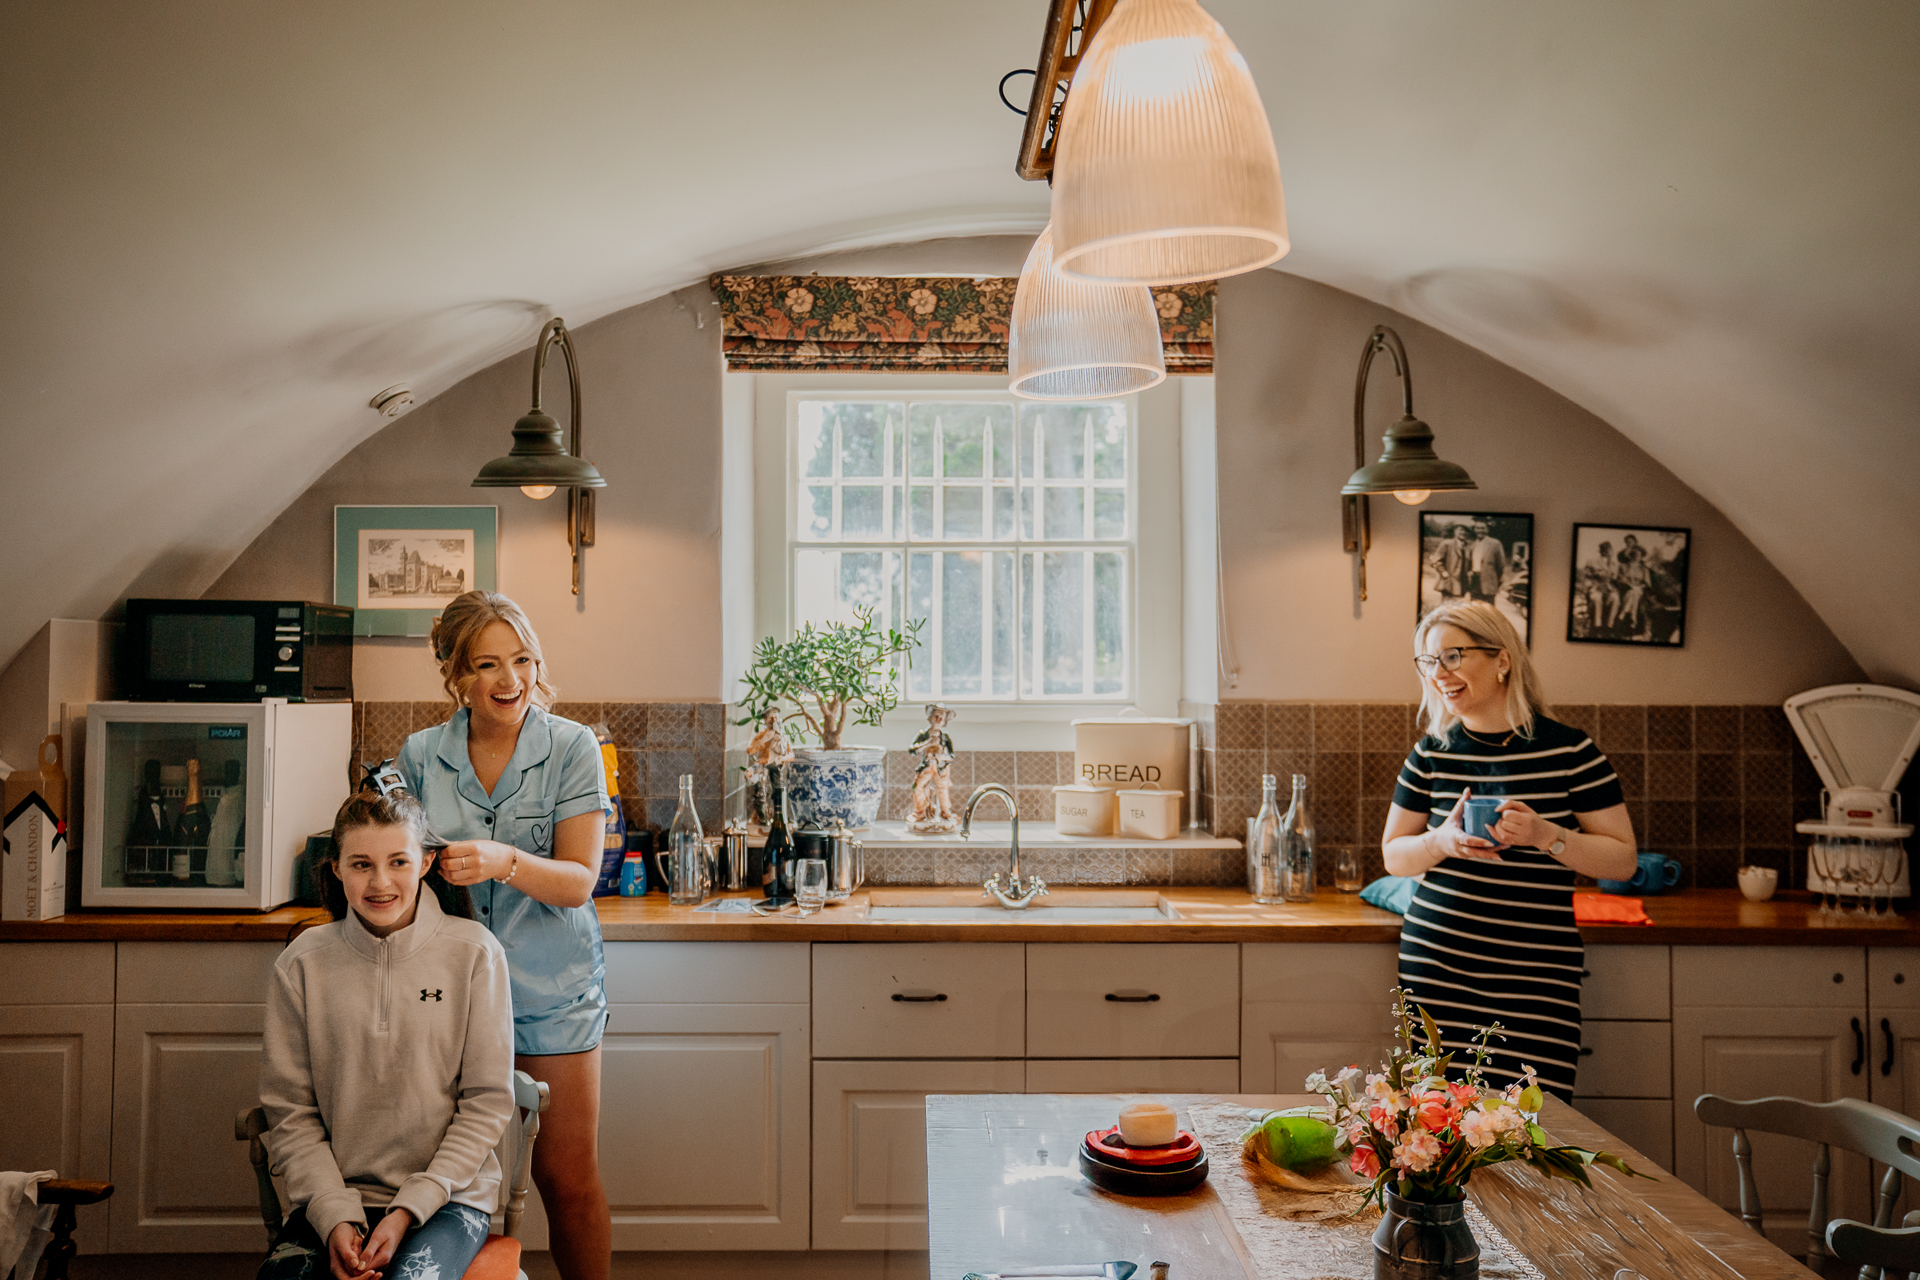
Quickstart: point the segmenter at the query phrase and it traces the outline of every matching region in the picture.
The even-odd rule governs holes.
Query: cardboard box
[[[57,815],[57,808],[43,795],[44,785],[41,775],[34,771],[18,771],[7,779],[4,792],[4,825],[0,843],[0,920],[42,920],[64,915],[67,861],[65,825]]]

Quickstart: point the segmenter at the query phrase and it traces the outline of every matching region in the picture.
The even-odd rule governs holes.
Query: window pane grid
[[[902,672],[902,688],[909,699],[1070,701],[1127,697],[1131,617],[1131,439],[1123,405],[1037,405],[990,401],[800,401],[796,419],[798,520],[792,566],[795,622],[851,619],[854,605],[874,607],[876,625],[900,628],[909,617],[926,619],[912,665]]]

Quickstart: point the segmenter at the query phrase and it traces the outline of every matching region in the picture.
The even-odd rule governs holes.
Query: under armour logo
[[[437,1002],[442,1001],[443,997],[441,988],[430,991],[421,988],[420,995],[420,1000],[424,1002],[430,999]]]

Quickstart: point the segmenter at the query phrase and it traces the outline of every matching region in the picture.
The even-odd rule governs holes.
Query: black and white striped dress
[[[1543,851],[1517,846],[1500,851],[1500,862],[1447,857],[1424,875],[1402,925],[1399,961],[1400,983],[1435,1017],[1447,1048],[1466,1050],[1476,1029],[1497,1020],[1505,1031],[1489,1064],[1488,1082],[1496,1087],[1520,1078],[1522,1063],[1533,1065],[1545,1090],[1568,1100],[1573,1093],[1581,1043],[1581,985],[1584,951],[1572,912],[1573,871]],[[1575,814],[1611,808],[1624,802],[1615,771],[1583,731],[1536,715],[1530,737],[1475,737],[1457,725],[1445,744],[1425,736],[1414,746],[1399,776],[1393,801],[1404,810],[1428,813],[1428,828],[1441,826],[1466,787],[1476,796],[1523,800],[1547,821],[1578,830]]]

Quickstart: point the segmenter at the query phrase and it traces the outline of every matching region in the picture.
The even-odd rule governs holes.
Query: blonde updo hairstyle
[[[534,663],[534,678],[529,698],[543,708],[552,707],[558,690],[548,682],[542,651],[536,633],[524,612],[512,599],[495,592],[469,591],[457,597],[447,605],[432,626],[431,644],[443,678],[443,685],[456,707],[466,707],[468,691],[477,678],[473,663],[473,651],[483,631],[494,622],[502,622],[511,627]]]
[[[1426,637],[1436,626],[1451,625],[1466,633],[1474,644],[1496,647],[1506,653],[1511,667],[1505,685],[1505,715],[1521,738],[1532,738],[1534,716],[1549,714],[1540,682],[1526,647],[1511,621],[1494,606],[1483,601],[1457,601],[1440,605],[1421,618],[1412,636],[1415,655],[1424,654]],[[1445,744],[1460,722],[1435,689],[1432,682],[1423,676],[1421,709],[1428,734]]]

